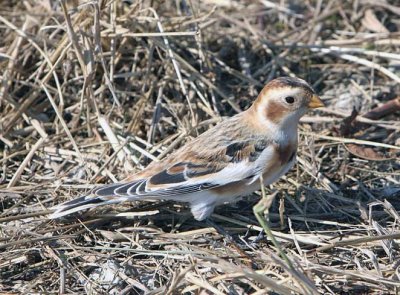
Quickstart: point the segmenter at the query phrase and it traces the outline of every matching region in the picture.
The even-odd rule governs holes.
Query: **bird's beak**
[[[315,108],[324,107],[325,105],[321,99],[320,98],[320,97],[314,94],[311,99],[308,105],[309,108]]]

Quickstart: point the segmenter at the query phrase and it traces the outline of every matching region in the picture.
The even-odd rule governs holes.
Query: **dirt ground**
[[[400,119],[400,1],[337,0],[279,1],[210,0],[136,1],[23,0],[7,2],[0,11],[0,294],[299,294],[398,294],[400,286]],[[278,192],[266,216],[280,247],[276,248],[257,222],[252,209],[261,196],[259,192],[236,203],[218,207],[212,217],[215,222],[232,236],[233,241],[208,224],[194,220],[185,204],[169,202],[134,202],[102,207],[60,220],[48,220],[48,214],[53,206],[86,194],[95,186],[120,180],[163,157],[225,118],[248,108],[267,81],[280,76],[297,76],[309,82],[326,103],[326,107],[308,113],[301,121],[297,162],[294,168],[278,182],[266,188],[267,194]],[[278,256],[279,251],[286,253],[291,265]]]

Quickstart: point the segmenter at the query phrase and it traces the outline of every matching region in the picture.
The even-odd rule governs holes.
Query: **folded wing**
[[[117,203],[128,200],[146,200],[162,199],[182,201],[188,201],[184,196],[244,180],[254,181],[261,172],[267,151],[272,146],[263,140],[233,141],[226,140],[229,144],[218,142],[206,147],[196,146],[196,140],[162,161],[151,165],[142,172],[136,175],[132,180],[120,183],[107,185],[93,190],[91,194],[62,204],[56,207],[56,211],[52,214],[51,218],[55,218],[81,210],[95,207],[105,204]],[[267,157],[273,156],[271,153],[267,153]]]
[[[121,197],[129,199],[146,199],[146,197],[154,199],[174,199],[179,200],[180,196],[206,190],[242,180],[247,179],[252,179],[260,173],[260,166],[258,160],[266,148],[266,142],[247,141],[245,142],[235,142],[216,150],[199,153],[181,151],[180,154],[181,161],[165,161],[169,164],[162,163],[155,163],[155,169],[152,169],[152,174],[147,177],[143,178],[136,179],[132,181],[101,187],[92,192],[97,196],[112,196]],[[175,160],[174,155],[170,157]]]

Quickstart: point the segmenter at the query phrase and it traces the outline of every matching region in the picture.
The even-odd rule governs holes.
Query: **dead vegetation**
[[[191,1],[26,1],[11,1],[0,10],[0,153],[0,291],[9,293],[172,294],[294,294],[397,293],[399,289],[400,189],[400,123],[399,119],[400,99],[400,9],[397,1],[243,1],[221,0]],[[327,103],[327,107],[305,117],[301,129],[298,163],[291,172],[267,191],[279,190],[268,216],[276,237],[297,270],[292,270],[277,256],[275,247],[264,237],[251,209],[258,199],[256,195],[234,204],[218,208],[214,220],[235,238],[234,244],[204,224],[194,221],[185,205],[173,203],[128,203],[84,213],[77,219],[56,222],[47,220],[46,213],[52,206],[84,194],[96,185],[116,181],[162,157],[220,120],[248,107],[266,81],[281,75],[294,75],[308,80]]]

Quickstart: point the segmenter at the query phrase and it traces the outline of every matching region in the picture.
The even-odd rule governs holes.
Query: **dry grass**
[[[12,1],[0,11],[0,153],[0,288],[1,292],[46,293],[173,294],[264,294],[273,291],[277,294],[397,293],[399,289],[400,189],[400,122],[399,118],[400,10],[393,1],[307,1],[291,6],[287,1],[242,1],[222,0],[192,1],[121,1],[40,1]],[[95,185],[116,181],[164,156],[221,119],[248,107],[266,81],[280,75],[295,75],[310,81],[327,103],[327,107],[305,117],[302,122],[297,166],[272,188],[280,191],[270,210],[269,219],[277,238],[297,270],[288,269],[270,242],[261,233],[251,208],[258,200],[256,194],[238,203],[217,209],[214,220],[235,237],[233,244],[213,229],[194,221],[184,205],[171,203],[129,203],[87,212],[78,220],[70,220],[63,223],[46,220],[49,207],[84,194]]]

